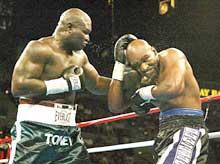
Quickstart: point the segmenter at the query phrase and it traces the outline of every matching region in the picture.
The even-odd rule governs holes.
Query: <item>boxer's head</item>
[[[92,28],[92,23],[90,18],[86,13],[81,10],[77,8],[72,8],[63,12],[61,16],[55,31],[54,34],[55,38],[59,41],[62,47],[65,50],[69,52],[70,52],[74,50],[75,51],[83,49],[88,43],[89,41],[89,33],[91,32]]]
[[[142,78],[141,81],[141,85],[148,85],[156,82],[157,76],[158,78],[159,66],[159,61],[157,53],[155,49],[155,48],[148,44],[145,40],[139,39],[133,41],[128,45],[127,50],[127,57],[128,65],[139,72]]]

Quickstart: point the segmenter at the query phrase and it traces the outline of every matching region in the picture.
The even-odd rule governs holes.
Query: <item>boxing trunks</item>
[[[157,161],[157,164],[205,164],[207,160],[208,152],[208,133],[207,129],[203,120],[203,110],[197,110],[186,108],[177,108],[171,109],[160,113],[159,120],[159,132],[155,141],[155,146],[154,144],[155,152],[155,161]]]
[[[20,164],[53,164],[58,163],[73,164],[89,164],[88,153],[81,137],[81,132],[80,128],[76,127],[75,117],[76,113],[76,107],[70,105],[64,104],[60,104],[54,103],[53,106],[48,106],[32,104],[20,104],[18,107],[17,119],[11,131],[12,137],[12,145],[11,154],[10,158],[9,163]]]

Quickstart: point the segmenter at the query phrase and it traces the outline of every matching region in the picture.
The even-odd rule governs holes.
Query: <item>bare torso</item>
[[[185,56],[184,57],[183,62],[184,72],[182,76],[183,80],[183,87],[184,87],[178,96],[175,97],[166,101],[155,102],[155,106],[156,104],[160,109],[161,111],[165,111],[174,108],[184,108],[201,109],[201,104],[199,91],[199,87],[197,82],[194,76],[192,69]],[[163,75],[166,71],[165,72],[162,68],[160,71],[160,75]],[[167,53],[166,55],[161,55],[161,58],[166,58],[168,57]],[[163,65],[163,62],[160,62],[160,65]],[[163,76],[171,76],[166,74]],[[175,82],[175,78],[174,81],[172,82]],[[160,60],[163,61],[163,60],[164,59]],[[176,77],[171,77],[174,78]]]
[[[15,73],[14,71],[13,79],[14,83],[16,83],[16,79],[20,79],[21,77],[28,76],[32,77],[31,72],[31,71],[38,72],[32,76],[36,76],[32,78],[36,78],[42,80],[46,80],[55,79],[61,77],[64,70],[68,68],[73,66],[77,66],[82,67],[85,62],[85,56],[83,52],[84,51],[79,51],[77,54],[77,52],[70,55],[66,53],[60,49],[54,44],[54,40],[53,37],[46,37],[48,38],[43,38],[37,41],[33,41],[31,42],[36,42],[36,44],[40,44],[40,48],[44,49],[43,52],[47,51],[47,55],[40,55],[39,59],[39,61],[37,56],[35,55],[34,59],[33,59],[33,55],[27,54],[30,52],[28,51],[24,51],[21,58],[20,59],[16,66]],[[46,101],[63,103],[70,104],[74,104],[75,98],[75,92],[70,92],[72,93],[59,93],[59,94],[44,96],[46,95],[37,95],[29,98],[35,99],[33,100],[37,101]],[[36,64],[38,69],[34,69],[36,68],[28,61],[32,61],[36,59]],[[28,87],[30,88],[26,88],[27,90],[30,89],[31,85]],[[25,66],[22,65],[27,65]]]
[[[45,66],[44,72],[42,74],[41,79],[44,80],[53,79],[58,77],[62,74],[64,70],[70,67],[77,66],[82,67],[85,61],[85,59],[84,54],[78,52],[73,53],[71,57],[70,55],[64,53],[58,49],[53,47],[50,48],[52,48],[51,52],[52,54],[50,59],[50,63],[49,63],[46,65]],[[54,95],[49,95],[45,98],[51,101],[57,102],[70,104],[74,104],[75,98],[75,92],[71,92],[73,93],[62,93]]]

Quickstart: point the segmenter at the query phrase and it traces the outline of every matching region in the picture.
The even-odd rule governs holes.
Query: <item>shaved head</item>
[[[128,45],[127,50],[127,59],[129,62],[135,60],[140,60],[146,53],[147,52],[152,48],[150,44],[144,40],[140,39],[137,39],[133,41]]]
[[[90,39],[89,35],[92,30],[92,23],[91,19],[88,14],[81,10],[82,9],[75,8],[71,8],[65,11],[64,11],[60,17],[58,24],[53,35],[63,49],[70,54],[71,54],[73,50],[75,51],[82,50],[89,43]]]
[[[86,13],[83,11],[77,8],[71,8],[63,12],[61,16],[60,17],[59,23],[65,25],[71,24],[71,25],[75,26],[79,26],[84,25],[88,26],[88,24],[91,24],[91,20],[87,13]]]
[[[144,40],[140,39],[136,39],[129,44],[126,52],[128,65],[132,67],[135,70],[139,72],[142,78],[141,79],[141,86],[145,86],[150,84],[154,84],[158,76],[159,67],[158,66],[159,61],[158,58],[156,51],[149,43]]]

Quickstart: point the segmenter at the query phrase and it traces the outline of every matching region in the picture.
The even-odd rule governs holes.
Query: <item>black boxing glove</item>
[[[147,103],[140,105],[136,104],[132,104],[131,107],[132,111],[139,115],[139,116],[143,116],[154,106],[152,104]]]
[[[142,87],[136,90],[134,94],[131,96],[131,100],[134,102],[139,103],[137,104],[148,103],[152,100],[156,100],[155,99],[152,94],[152,89],[156,86],[154,85],[148,85],[150,86]]]
[[[71,66],[63,71],[62,77],[61,77],[57,79],[48,80],[44,81],[46,86],[46,95],[53,94],[55,94],[65,92],[78,91],[84,88],[84,77],[83,70],[81,67],[75,66]]]
[[[136,39],[137,39],[137,37],[131,34],[126,34],[122,36],[117,40],[117,41],[114,48],[114,57],[115,63],[112,75],[112,79],[117,79],[115,80],[123,81],[123,75],[125,67],[126,61],[126,50],[129,43]]]
[[[156,85],[151,85],[149,86],[143,87],[139,89],[137,89],[135,93],[131,96],[130,100],[132,104],[131,107],[133,111],[140,115],[144,113],[149,110],[149,108],[145,108],[147,107],[145,106],[151,102],[151,100],[155,100],[155,99],[152,95],[152,90],[155,86]]]
[[[126,99],[130,99],[130,98],[137,89],[140,88],[141,77],[139,73],[135,70],[128,66],[126,66],[124,72],[123,82],[122,84],[123,94],[124,94]]]

